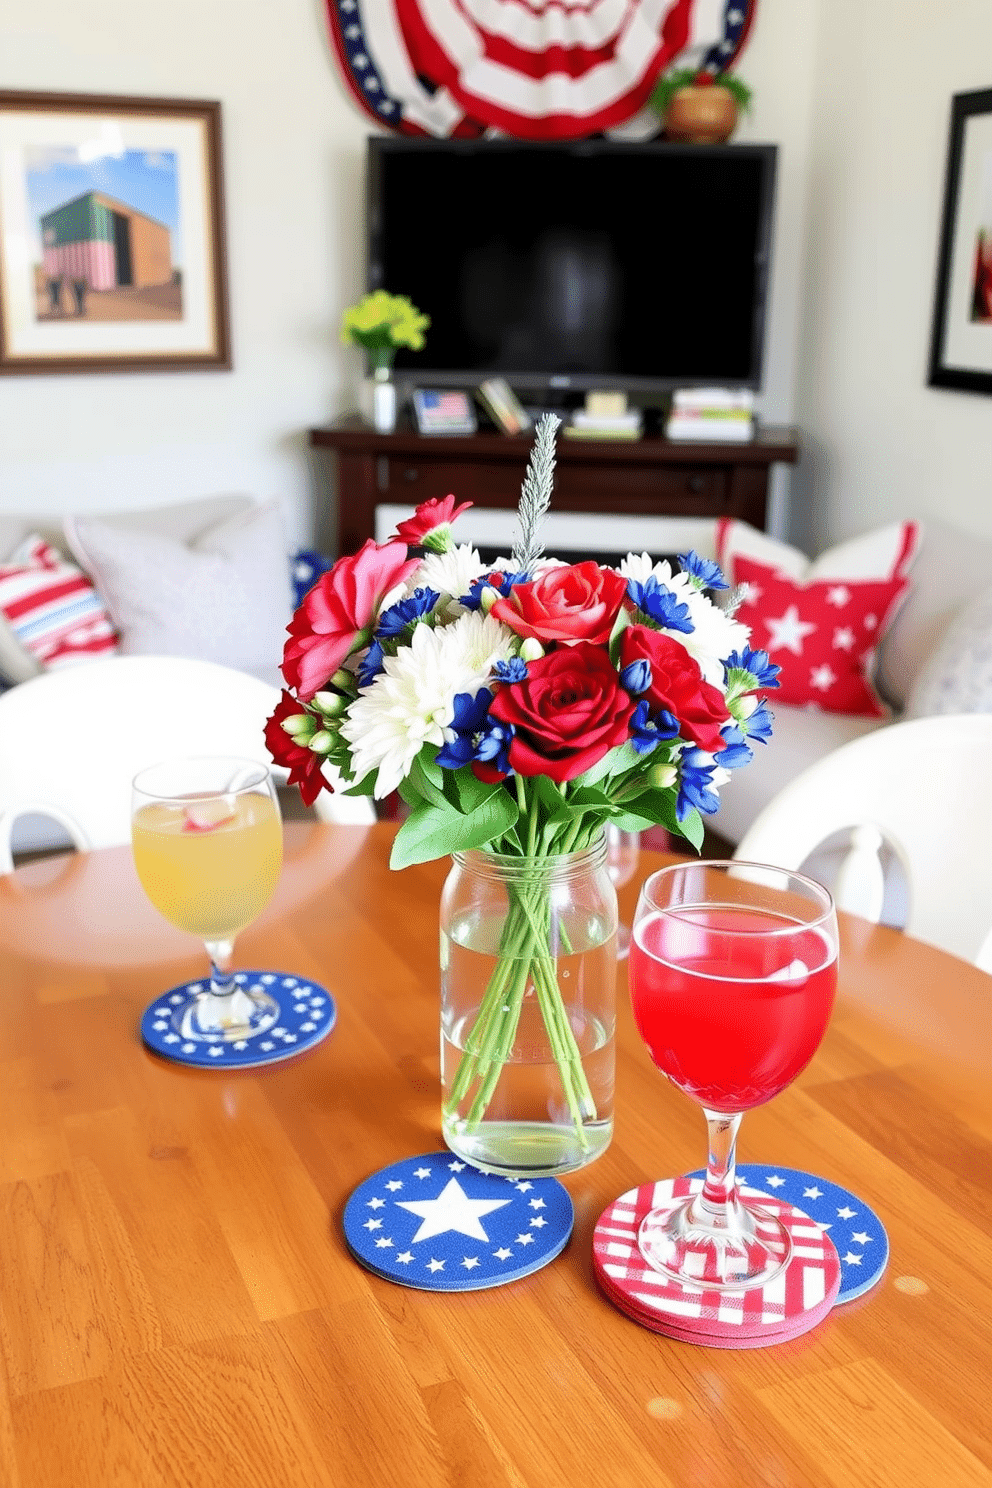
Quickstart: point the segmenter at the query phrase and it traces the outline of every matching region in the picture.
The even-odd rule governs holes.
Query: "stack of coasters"
[[[826,1232],[792,1204],[745,1187],[741,1191],[749,1197],[761,1197],[763,1207],[785,1225],[792,1242],[792,1256],[784,1271],[761,1288],[721,1290],[671,1281],[645,1263],[636,1244],[640,1224],[651,1209],[701,1190],[704,1179],[683,1177],[633,1188],[604,1210],[593,1234],[594,1267],[598,1283],[611,1302],[635,1321],[668,1337],[705,1346],[738,1349],[768,1346],[795,1338],[815,1327],[829,1312],[840,1289],[841,1268],[836,1249]]]
[[[333,997],[323,986],[302,978],[270,972],[253,970],[236,972],[233,980],[246,990],[265,992],[278,1008],[265,1029],[244,1040],[219,1031],[193,1040],[183,1037],[184,1020],[206,985],[205,979],[184,983],[165,992],[145,1009],[141,1022],[141,1036],[148,1049],[174,1062],[200,1068],[230,1069],[266,1066],[294,1057],[323,1040],[335,1025],[337,1011]]]
[[[841,1284],[834,1305],[838,1306],[861,1297],[879,1282],[886,1268],[889,1256],[889,1242],[884,1226],[873,1210],[852,1192],[824,1178],[799,1170],[762,1164],[747,1163],[737,1169],[738,1181],[750,1195],[760,1193],[763,1202],[773,1195],[800,1209],[830,1235],[841,1262]],[[703,1179],[705,1171],[699,1170],[688,1177]]]
[[[520,1279],[542,1268],[562,1251],[572,1231],[574,1212],[569,1192],[556,1179],[531,1179],[490,1175],[445,1151],[405,1159],[374,1174],[358,1186],[347,1201],[343,1218],[345,1238],[355,1260],[382,1278],[410,1287],[439,1292],[480,1290]]]

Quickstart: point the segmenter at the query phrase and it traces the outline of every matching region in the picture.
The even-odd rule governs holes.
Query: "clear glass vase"
[[[506,857],[482,851],[456,853],[442,893],[440,923],[442,1128],[445,1141],[453,1151],[482,1170],[514,1176],[552,1176],[579,1169],[603,1153],[612,1138],[615,1056],[617,898],[608,872],[605,836],[581,852],[532,858]]]

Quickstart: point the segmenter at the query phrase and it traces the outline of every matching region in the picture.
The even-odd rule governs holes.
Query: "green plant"
[[[745,113],[749,109],[753,95],[752,90],[739,77],[726,73],[713,73],[707,70],[677,69],[660,78],[649,100],[649,106],[661,116],[665,114],[675,94],[682,89],[692,87],[719,86],[731,93],[740,113]]]

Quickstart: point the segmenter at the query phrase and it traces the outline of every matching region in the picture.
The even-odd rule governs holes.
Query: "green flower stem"
[[[479,1083],[464,1122],[473,1131],[483,1118],[513,1047],[528,983],[532,981],[578,1139],[584,1151],[589,1148],[584,1122],[595,1118],[596,1108],[557,980],[556,960],[550,949],[551,926],[545,874],[538,869],[531,881],[510,890],[511,902],[502,934],[498,962],[485,992],[446,1103],[446,1112],[453,1115],[476,1079]],[[572,825],[565,839],[574,843],[582,824]],[[536,812],[531,812],[529,837],[536,840]],[[559,935],[570,952],[563,926]]]

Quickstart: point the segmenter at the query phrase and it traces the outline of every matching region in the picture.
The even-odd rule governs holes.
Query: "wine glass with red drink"
[[[818,1048],[830,1018],[836,989],[838,938],[832,898],[822,886],[798,873],[745,862],[702,861],[672,865],[653,874],[642,887],[635,915],[629,965],[629,979],[634,1017],[654,1062],[669,1079],[703,1108],[710,1134],[707,1172],[702,1191],[688,1198],[674,1198],[651,1211],[641,1223],[637,1242],[643,1259],[655,1270],[686,1285],[738,1289],[763,1286],[787,1265],[792,1247],[786,1230],[772,1214],[739,1193],[735,1175],[735,1144],[743,1112],[771,1100],[803,1070]]]

